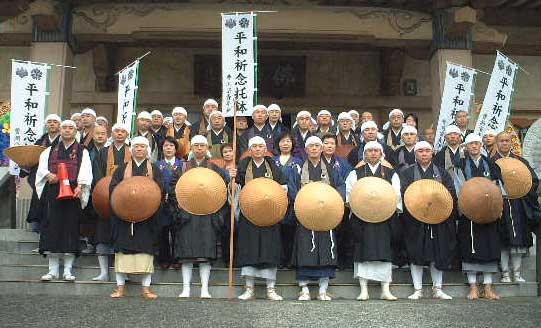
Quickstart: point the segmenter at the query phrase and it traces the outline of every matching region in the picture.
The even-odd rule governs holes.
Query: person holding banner
[[[450,270],[455,253],[456,239],[454,211],[448,219],[439,224],[429,224],[418,221],[406,209],[403,214],[404,240],[414,288],[414,293],[408,297],[411,301],[423,298],[422,287],[423,266],[429,266],[433,285],[432,289],[434,298],[445,300],[449,300],[453,298],[442,291],[443,278],[443,270]],[[457,199],[454,187],[453,181],[447,172],[433,163],[432,159],[433,153],[432,145],[425,141],[416,143],[414,150],[416,158],[416,164],[404,169],[401,175],[402,199],[406,190],[413,182],[423,179],[434,179],[443,184],[449,191],[453,199],[453,204],[456,204]]]
[[[367,121],[361,124],[361,131],[362,135],[360,139],[361,139],[359,146],[350,151],[347,159],[349,163],[354,168],[359,162],[363,160],[364,153],[363,149],[365,144],[370,141],[377,141],[381,143],[384,150],[385,157],[392,161],[392,149],[386,144],[382,141],[378,140],[378,128],[377,124],[373,121]]]
[[[468,125],[469,115],[467,111],[460,109],[462,110],[457,110],[455,114],[455,121],[456,125],[460,130],[461,137],[463,141],[464,141],[467,136],[471,133],[473,133],[473,130],[467,128]]]
[[[209,116],[210,125],[209,127],[209,131],[207,135],[207,139],[209,150],[211,154],[211,158],[216,159],[221,159],[222,155],[220,149],[220,147],[224,144],[232,142],[232,133],[231,129],[225,125],[225,119],[224,114],[220,111],[217,110],[212,112]]]
[[[221,210],[211,214],[205,215],[197,215],[189,213],[178,206],[171,206],[176,209],[174,213],[175,227],[175,256],[176,260],[182,262],[182,270],[183,288],[182,293],[177,297],[182,298],[189,298],[193,267],[195,263],[199,263],[199,269],[201,285],[200,298],[211,298],[208,288],[211,270],[211,262],[217,260],[217,242],[219,233],[223,226],[223,218]],[[213,170],[220,175],[226,184],[229,183],[229,177],[225,171],[209,161],[208,155],[209,147],[207,137],[200,135],[196,135],[191,140],[191,156],[192,158],[182,164],[181,173],[177,178],[184,174],[192,168],[203,167]],[[172,188],[169,197],[169,201],[176,204],[176,193]],[[175,186],[177,181],[172,181],[171,186]]]
[[[31,168],[21,168],[19,175],[22,179],[23,178],[28,176],[27,181],[32,190],[32,196],[29,211],[27,215],[26,221],[32,225],[32,231],[39,232],[39,227],[40,221],[43,215],[43,208],[44,202],[38,198],[36,191],[35,185],[37,166]],[[59,142],[60,136],[60,130],[61,118],[55,114],[50,114],[45,118],[46,128],[46,133],[41,136],[34,144],[45,147],[54,147]]]
[[[181,107],[175,107],[172,112],[173,122],[172,126],[168,128],[166,136],[172,137],[176,140],[179,145],[177,156],[181,158],[186,159],[189,152],[190,147],[190,143],[191,127],[186,124],[187,112],[185,108]]]
[[[151,130],[151,125],[152,117],[147,111],[143,111],[138,114],[136,122],[136,126],[137,130],[135,135],[145,137],[149,142],[150,162],[155,163],[158,159],[158,145],[155,137]]]
[[[509,199],[504,193],[504,208],[500,224],[500,233],[502,243],[501,260],[502,275],[501,282],[507,283],[511,282],[509,262],[511,259],[513,275],[513,281],[519,283],[526,282],[521,275],[522,257],[528,255],[528,250],[533,244],[532,232],[528,224],[528,213],[534,208],[539,206],[536,192],[539,185],[539,180],[535,172],[524,158],[514,154],[511,150],[513,144],[511,135],[506,132],[501,132],[496,136],[497,152],[492,158],[493,161],[503,158],[511,157],[519,160],[528,167],[532,177],[532,186],[528,194],[521,198],[517,199]]]
[[[309,230],[300,224],[297,225],[292,257],[292,265],[296,267],[296,278],[301,289],[298,300],[303,301],[310,300],[310,293],[308,287],[308,283],[315,280],[319,282],[319,290],[318,299],[322,301],[330,301],[331,297],[327,293],[329,280],[334,278],[337,264],[338,253],[335,243],[336,238],[334,230],[326,231],[315,231]],[[322,140],[316,136],[311,136],[305,141],[305,146],[308,158],[303,164],[301,168],[298,190],[308,183],[320,181],[333,187],[339,192],[343,199],[345,199],[345,188],[344,179],[338,170],[334,168],[322,159],[323,144]]]
[[[393,151],[397,149],[401,144],[401,133],[404,122],[404,114],[401,109],[395,108],[389,114],[389,119],[390,125],[389,129],[383,132],[385,142]]]
[[[82,111],[81,116],[82,127],[81,134],[81,143],[86,149],[91,150],[94,146],[93,133],[94,135],[94,129],[96,122],[96,115],[95,111],[91,108],[86,108]]]
[[[276,104],[272,104],[267,107],[268,115],[268,121],[267,123],[270,128],[274,141],[281,135],[285,132],[287,132],[290,130],[282,123],[281,112],[281,108]],[[278,148],[273,148],[276,149]]]
[[[306,139],[314,134],[310,131],[311,117],[310,112],[304,110],[297,113],[296,118],[296,126],[294,125],[292,133],[293,133],[295,140],[295,147],[292,155],[304,161],[307,157],[304,146]]]
[[[256,105],[253,109],[252,115],[253,125],[246,130],[243,134],[238,140],[239,151],[241,156],[248,150],[249,146],[248,147],[249,140],[255,136],[259,136],[263,138],[266,142],[267,150],[272,153],[274,146],[273,136],[270,125],[267,125],[266,122],[268,116],[267,112],[267,108],[263,105]]]
[[[41,222],[41,231],[39,245],[40,254],[47,254],[49,262],[49,272],[40,278],[43,282],[59,278],[59,263],[60,255],[64,253],[64,268],[63,279],[67,281],[74,281],[75,277],[72,273],[72,268],[75,257],[79,252],[79,223],[82,218],[82,210],[86,207],[90,194],[90,186],[92,182],[92,169],[88,151],[79,143],[75,139],[76,131],[76,123],[70,120],[65,120],[60,124],[61,134],[61,139],[55,146],[51,146],[41,153],[35,183],[36,191],[39,198],[44,200],[46,210]],[[73,189],[73,198],[60,200],[57,199],[61,186],[67,180],[59,181],[59,169],[60,165],[65,165],[70,188]]]
[[[368,288],[368,280],[380,281],[381,287],[381,299],[391,301],[398,300],[390,291],[390,284],[392,280],[393,234],[393,222],[397,220],[396,213],[391,219],[378,223],[371,223],[364,221],[352,214],[351,225],[354,237],[354,277],[359,279],[361,290],[357,300],[365,301],[369,299]],[[383,148],[381,144],[375,141],[369,141],[364,148],[364,160],[351,171],[346,180],[346,203],[349,203],[350,193],[357,181],[365,177],[375,176],[384,179],[393,186],[397,199],[397,212],[402,213],[402,200],[400,190],[400,178],[389,163],[384,160]]]
[[[93,187],[104,177],[111,177],[119,166],[123,165],[129,161],[131,157],[131,153],[129,148],[126,143],[128,136],[128,128],[122,123],[115,123],[112,128],[112,144],[101,149],[96,160],[93,163]],[[95,234],[96,251],[100,272],[98,276],[91,279],[94,281],[108,281],[109,277],[109,257],[114,254],[112,238],[112,220],[109,218],[98,218],[96,225],[96,236]]]
[[[281,244],[280,223],[269,227],[259,227],[251,223],[241,212],[238,225],[238,240],[236,254],[236,263],[241,269],[241,274],[245,279],[245,292],[237,298],[241,300],[248,300],[255,299],[255,278],[261,278],[266,280],[267,290],[267,299],[280,302],[283,298],[277,294],[275,288],[277,269],[280,264],[282,248]],[[249,140],[250,156],[240,161],[237,170],[230,170],[231,177],[237,179],[237,183],[242,186],[256,178],[263,177],[269,177],[287,189],[287,179],[271,157],[264,156],[267,152],[265,139],[259,136],[255,136]]]
[[[195,122],[192,126],[190,133],[190,139],[197,135],[201,135],[206,136],[208,131],[209,119],[209,115],[214,111],[218,110],[219,106],[215,99],[207,99],[203,105],[202,112],[202,116],[200,120]]]
[[[397,172],[401,172],[406,167],[415,163],[415,158],[414,147],[418,140],[418,133],[416,128],[409,125],[405,125],[401,131],[401,135],[402,145],[395,150],[393,154],[395,166]]]
[[[133,223],[122,220],[112,211],[112,241],[115,254],[115,273],[117,286],[110,296],[114,299],[125,297],[125,285],[128,273],[142,275],[142,297],[151,300],[155,299],[159,296],[150,290],[151,280],[154,269],[154,255],[158,250],[159,222],[156,213],[151,217],[141,222]],[[140,135],[132,139],[131,148],[131,155],[128,162],[118,167],[113,174],[110,186],[110,194],[124,179],[128,179],[134,176],[147,176],[155,181],[163,195],[163,177],[158,167],[150,162],[150,147],[148,138]]]
[[[498,272],[498,263],[501,253],[501,246],[498,225],[497,221],[485,224],[478,224],[472,221],[463,215],[460,215],[458,222],[458,231],[457,236],[459,249],[462,262],[462,270],[466,273],[468,281],[470,285],[470,291],[467,297],[469,300],[479,299],[479,293],[477,287],[477,273],[483,272],[484,298],[492,300],[498,300],[499,296],[492,290],[492,281],[493,273]],[[466,181],[476,177],[484,177],[497,183],[501,178],[499,171],[495,164],[485,156],[481,154],[482,142],[481,137],[475,134],[471,133],[466,136],[465,143],[467,150],[465,158],[461,160],[461,168],[465,177]]]

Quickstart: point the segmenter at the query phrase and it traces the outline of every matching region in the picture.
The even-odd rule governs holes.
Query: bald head
[[[512,146],[512,135],[506,132],[500,132],[496,137],[496,143],[498,151],[499,152],[504,155],[508,155],[510,153]]]

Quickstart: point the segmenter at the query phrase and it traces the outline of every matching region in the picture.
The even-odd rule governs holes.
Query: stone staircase
[[[81,255],[75,262],[74,273],[77,278],[75,282],[54,281],[50,282],[42,282],[38,279],[48,271],[47,259],[31,251],[38,247],[37,235],[27,231],[14,229],[0,229],[0,294],[56,295],[89,295],[104,296],[109,294],[114,287],[114,282],[94,282],[90,279],[99,273],[96,255]],[[496,290],[503,297],[537,296],[537,284],[535,280],[535,254],[523,260],[523,275],[527,282],[522,284],[509,284],[495,283]],[[182,289],[180,269],[161,270],[157,267],[153,276],[152,289],[162,297],[176,297]],[[355,299],[359,292],[358,283],[353,279],[351,270],[337,271],[336,278],[331,281],[329,292],[337,299]],[[210,292],[214,298],[228,298],[228,269],[219,261],[212,269],[210,285]],[[444,272],[444,290],[453,297],[464,298],[467,294],[469,289],[464,276],[461,272]],[[284,269],[278,271],[277,292],[287,299],[296,299],[298,291],[293,270]],[[398,298],[406,298],[413,291],[409,269],[394,269],[392,291]],[[240,270],[235,270],[234,287],[235,296],[242,293],[243,280],[240,276]],[[192,292],[193,296],[199,296],[199,275],[194,268]],[[135,295],[139,292],[137,275],[130,280],[134,285],[128,287],[128,295]],[[425,269],[424,280],[425,295],[430,295],[430,273]],[[379,297],[379,284],[370,284],[370,294],[373,299]],[[256,287],[257,296],[264,296],[264,287],[262,283]],[[114,278],[113,268],[110,268],[110,279]],[[315,294],[317,288],[312,288],[312,293]]]

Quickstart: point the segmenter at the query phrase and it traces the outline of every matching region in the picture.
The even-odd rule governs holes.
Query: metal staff
[[[236,201],[236,186],[235,177],[232,177],[230,182],[231,192],[231,204],[230,227],[230,232],[229,253],[230,257],[229,259],[228,282],[228,290],[229,298],[232,299],[233,297],[233,270],[234,248],[234,235],[235,223]],[[233,162],[236,166],[237,135],[237,124],[236,126],[238,105],[236,100],[234,101],[233,124],[233,137],[232,141],[233,155]]]

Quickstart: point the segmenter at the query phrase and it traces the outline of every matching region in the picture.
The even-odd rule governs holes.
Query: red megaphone
[[[66,165],[65,163],[59,163],[57,169],[57,173],[59,185],[59,193],[57,197],[57,200],[73,199],[74,198],[74,194],[70,184],[69,177]]]

